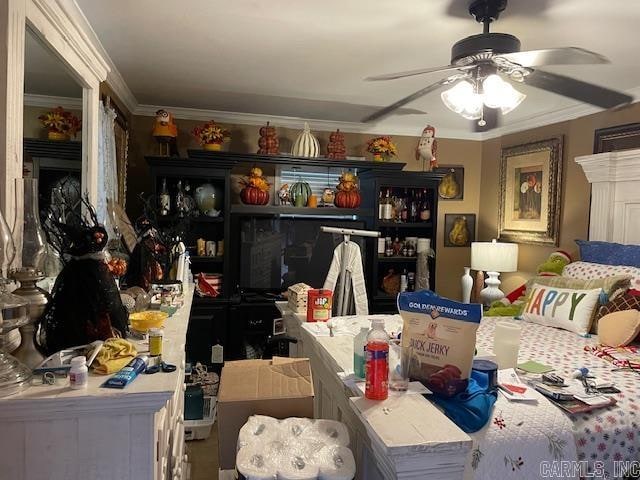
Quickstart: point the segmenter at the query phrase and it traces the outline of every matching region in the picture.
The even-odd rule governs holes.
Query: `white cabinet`
[[[184,439],[184,346],[193,291],[189,290],[185,296],[185,305],[165,322],[164,361],[178,366],[175,372],[148,375],[142,374],[123,390],[104,389],[99,386],[109,377],[90,375],[87,390],[70,390],[66,378],[51,386],[35,385],[18,395],[0,399],[0,478],[15,480],[145,480],[186,479]],[[140,354],[148,350],[147,342],[134,342]]]

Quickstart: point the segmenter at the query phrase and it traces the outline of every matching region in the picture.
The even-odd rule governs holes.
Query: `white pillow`
[[[530,290],[521,315],[522,319],[535,323],[559,328],[574,332],[585,336],[590,330],[594,310],[597,306],[601,289],[580,290],[547,286],[534,283]]]
[[[640,268],[629,266],[615,266],[579,261],[566,265],[563,270],[562,275],[564,277],[587,280],[602,278],[619,275],[631,275],[631,289],[640,290]]]

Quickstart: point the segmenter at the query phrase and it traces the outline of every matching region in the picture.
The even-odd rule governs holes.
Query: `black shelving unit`
[[[367,228],[373,228],[374,214],[377,210],[374,197],[366,197],[367,182],[379,175],[391,178],[402,174],[403,163],[385,163],[351,160],[339,161],[322,158],[306,158],[283,155],[272,156],[189,150],[189,158],[148,156],[146,160],[150,167],[153,194],[157,194],[161,186],[162,178],[166,178],[172,189],[178,179],[189,180],[193,190],[203,183],[212,183],[223,190],[222,214],[218,217],[199,216],[189,219],[188,247],[190,251],[193,272],[221,273],[223,277],[222,295],[217,298],[194,298],[187,340],[187,356],[190,361],[198,361],[209,364],[211,359],[211,346],[217,343],[223,344],[225,360],[245,358],[244,342],[265,341],[272,331],[273,320],[278,314],[272,297],[248,296],[236,289],[239,272],[238,262],[240,245],[238,228],[238,219],[247,217],[264,218],[286,217],[292,219],[308,217],[323,217],[340,219],[351,218],[365,221]],[[290,169],[297,168],[303,174],[306,167],[318,167],[357,171],[360,177],[364,200],[359,209],[345,209],[330,207],[309,208],[274,204],[275,192],[271,192],[271,204],[263,206],[242,205],[231,192],[231,174],[243,174],[253,166],[259,166],[265,171],[274,171],[276,164]],[[195,240],[199,237],[209,240],[224,240],[224,255],[220,257],[196,256]],[[161,219],[161,224],[170,224],[180,220],[175,213]],[[375,256],[376,252],[374,241],[367,248],[367,257]]]
[[[443,174],[428,172],[406,172],[366,172],[360,176],[360,181],[363,197],[369,199],[369,207],[371,214],[369,225],[369,229],[381,231],[381,237],[390,236],[394,239],[396,235],[402,239],[408,237],[418,237],[431,239],[431,249],[436,249],[438,206],[438,199],[437,188]],[[405,269],[415,272],[416,257],[393,256],[389,257],[383,256],[374,251],[373,255],[369,255],[365,269],[368,273],[368,288],[370,299],[370,312],[379,313],[397,312],[396,296],[385,293],[382,289],[382,279],[392,269],[397,275]],[[384,192],[388,189],[398,190],[413,189],[426,192],[431,212],[430,220],[415,222],[401,222],[378,219],[380,192]],[[429,264],[430,285],[433,290],[435,284],[435,261],[431,260]]]

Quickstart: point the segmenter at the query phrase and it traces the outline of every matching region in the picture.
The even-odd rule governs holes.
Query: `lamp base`
[[[505,297],[505,294],[499,288],[500,283],[499,276],[499,272],[487,272],[488,277],[485,281],[485,288],[480,292],[479,296],[479,300],[485,307],[489,307],[492,303]]]

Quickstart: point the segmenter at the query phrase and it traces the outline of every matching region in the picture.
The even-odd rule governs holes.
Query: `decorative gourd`
[[[360,206],[361,202],[361,196],[358,190],[354,189],[349,191],[341,190],[336,193],[334,203],[336,207],[343,208],[356,208]]]
[[[289,198],[291,203],[295,206],[306,206],[309,198],[311,196],[312,192],[311,188],[307,182],[299,181],[292,185],[289,191]]]
[[[312,194],[313,195],[310,195],[307,202],[307,206],[311,208],[316,208],[318,204],[318,200],[316,196]]]
[[[269,192],[256,187],[247,186],[242,189],[240,196],[243,203],[250,205],[264,205],[268,204],[269,200]]]
[[[292,155],[303,157],[318,157],[320,152],[318,140],[311,134],[309,125],[305,122],[303,131],[299,135],[294,143],[292,150]]]
[[[345,136],[338,130],[335,132],[331,133],[329,137],[329,142],[327,146],[327,157],[331,159],[337,159],[344,160],[346,157]]]

